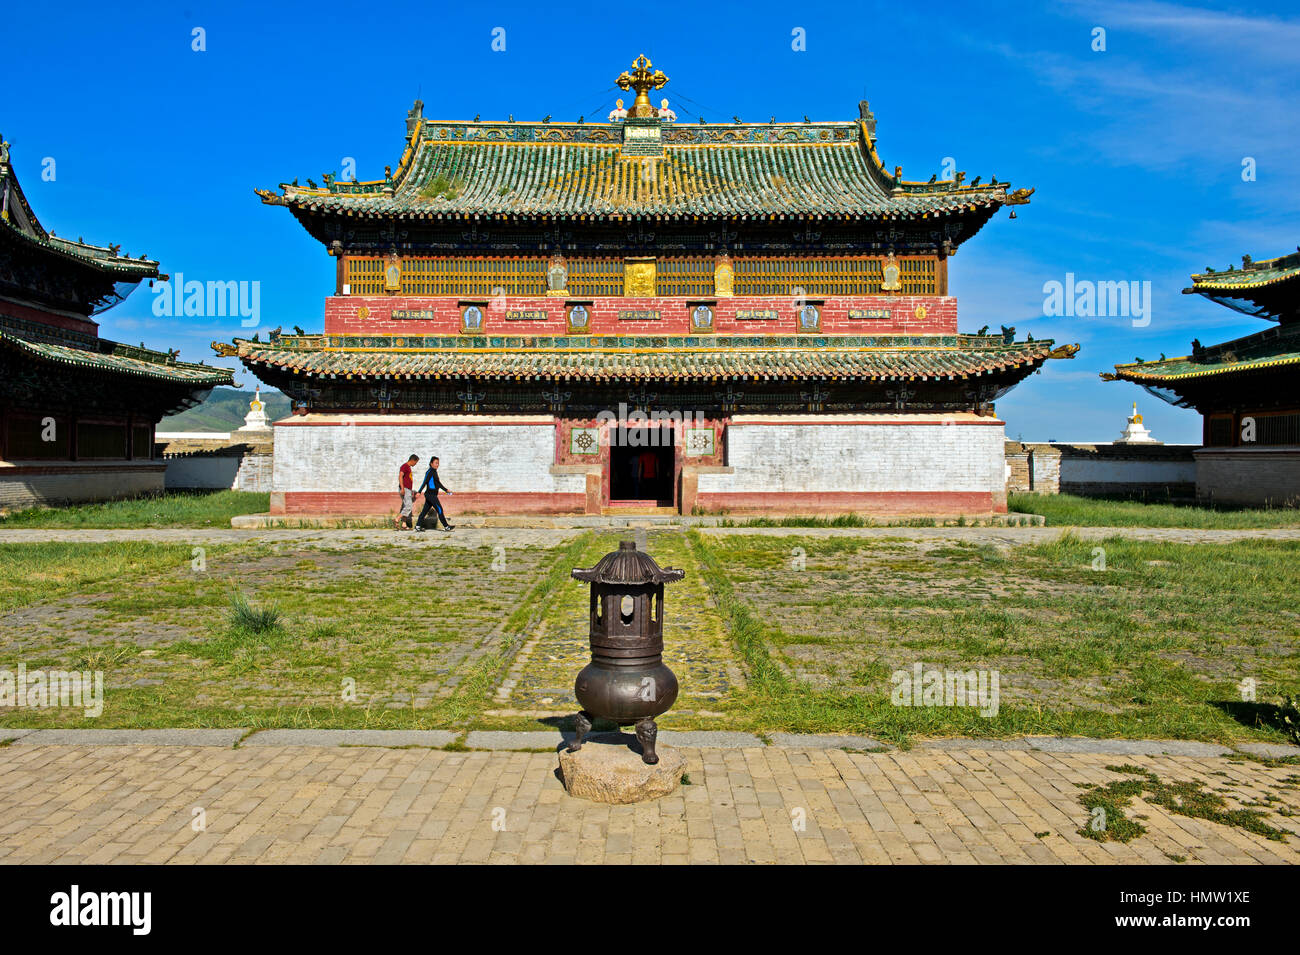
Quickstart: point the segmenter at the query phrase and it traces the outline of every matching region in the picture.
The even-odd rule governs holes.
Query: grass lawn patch
[[[1300,616],[1290,596],[1300,590],[1300,544],[1278,540],[1193,545],[1113,539],[1084,542],[1070,535],[1046,544],[1013,546],[932,540],[711,536],[691,532],[692,545],[747,670],[748,693],[729,714],[741,728],[827,733],[862,733],[902,743],[912,736],[1072,735],[1106,737],[1287,741],[1284,706],[1269,702],[1300,687]],[[997,674],[1000,698],[995,715],[973,706],[894,705],[895,675],[918,664],[928,671]],[[1253,688],[1259,703],[1243,701],[1243,685]]]
[[[261,513],[269,511],[269,494],[224,490],[220,491],[174,492],[113,501],[57,507],[39,507],[10,512],[0,511],[0,528],[101,529],[124,528],[230,528],[231,518],[242,514]]]
[[[71,545],[41,543],[0,547],[0,668],[103,669],[106,699],[102,717],[87,720],[79,710],[19,708],[0,710],[0,722],[7,726],[100,728],[167,727],[439,728],[469,718],[486,702],[497,675],[514,650],[504,628],[523,606],[537,613],[553,566],[564,560],[565,548],[508,548],[503,562],[497,549],[432,544],[419,550],[374,546],[346,550],[289,543],[208,546],[203,570],[195,571],[188,546],[126,543]]]
[[[1015,493],[1008,496],[1009,511],[1043,516],[1048,526],[1157,527],[1200,529],[1232,529],[1300,527],[1300,507],[1254,508],[1222,506],[1212,507],[1178,503],[1088,498],[1067,494],[1046,495]]]

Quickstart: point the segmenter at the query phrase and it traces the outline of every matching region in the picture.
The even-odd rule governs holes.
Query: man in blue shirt
[[[439,457],[433,456],[431,460],[421,485],[417,493],[423,492],[425,495],[423,507],[415,526],[416,532],[422,532],[426,530],[424,523],[426,517],[431,509],[435,510],[437,518],[440,519],[444,530],[449,531],[454,530],[454,525],[449,524],[439,500],[438,494],[439,488],[449,494],[454,492],[442,485],[438,475]]]

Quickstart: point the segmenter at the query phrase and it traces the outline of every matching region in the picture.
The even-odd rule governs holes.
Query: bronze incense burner
[[[618,550],[606,555],[592,569],[573,569],[572,578],[590,583],[590,641],[592,660],[576,677],[575,694],[581,709],[576,720],[577,734],[568,751],[579,750],[594,718],[604,718],[622,726],[634,724],[644,763],[657,764],[655,717],[667,711],[679,695],[676,675],[662,662],[664,584],[684,579],[684,570],[660,567],[648,554],[637,550],[634,541],[622,541]]]

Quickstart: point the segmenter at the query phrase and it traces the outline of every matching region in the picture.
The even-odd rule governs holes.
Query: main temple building
[[[642,56],[617,81],[635,100],[602,122],[426,120],[419,101],[409,113],[401,160],[377,181],[305,180],[258,192],[266,204],[286,207],[336,261],[336,288],[325,300],[323,333],[261,336],[212,345],[294,399],[295,415],[276,423],[272,513],[376,513],[394,508],[397,467],[410,453],[439,456],[459,513],[986,513],[1005,510],[1004,428],[993,403],[1050,358],[1072,357],[1078,346],[958,330],[958,307],[948,288],[949,260],[1000,208],[1027,203],[1031,192],[994,179],[907,181],[877,155],[876,123],[865,100],[852,121],[685,123],[649,97],[669,79]]]

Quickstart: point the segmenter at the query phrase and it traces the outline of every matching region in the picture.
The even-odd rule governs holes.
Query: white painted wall
[[[1092,460],[1062,455],[1060,462],[1060,472],[1059,479],[1062,484],[1075,483],[1105,483],[1128,484],[1151,483],[1194,483],[1196,479],[1196,464],[1194,460],[1178,461],[1140,460]]]
[[[727,428],[727,461],[735,473],[701,473],[698,486],[700,494],[733,492],[868,492],[933,491],[1002,493],[1005,486],[1004,427],[1000,424],[930,424],[908,423],[857,424],[847,423],[806,423],[806,418],[787,424],[759,424],[733,421]]]
[[[0,506],[20,508],[77,502],[107,500],[161,492],[165,486],[162,468],[137,466],[124,462],[119,466],[96,466],[79,462],[30,462],[41,466],[54,468],[63,473],[17,474],[15,468],[0,467]]]
[[[395,488],[399,466],[414,452],[421,458],[415,477],[417,486],[433,453],[441,457],[440,476],[444,484],[458,492],[585,493],[585,477],[580,474],[550,474],[555,458],[555,425],[549,417],[536,423],[459,425],[450,423],[364,424],[299,423],[275,428],[273,492],[388,492]]]
[[[242,459],[237,456],[214,456],[173,457],[165,459],[167,466],[165,484],[168,489],[180,488],[189,489],[233,489]]]
[[[1196,482],[1198,498],[1220,502],[1264,505],[1293,505],[1300,500],[1300,448],[1288,447],[1266,448],[1202,448],[1195,453],[1197,468]]]

